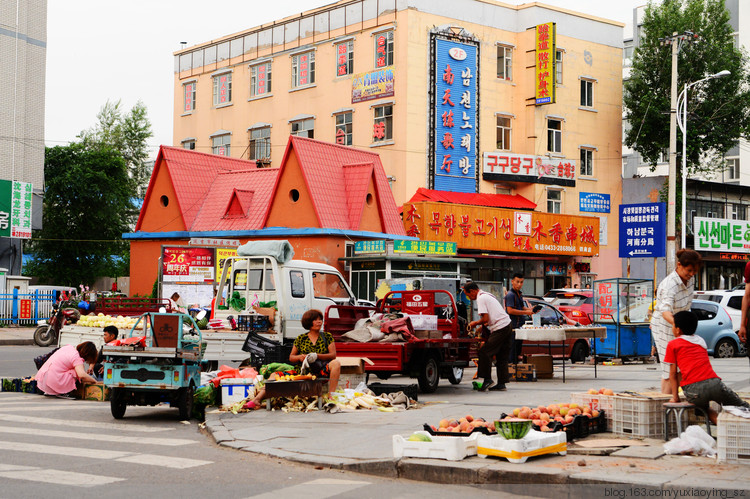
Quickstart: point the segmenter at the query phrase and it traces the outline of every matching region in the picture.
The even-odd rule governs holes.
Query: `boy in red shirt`
[[[744,401],[733,391],[724,384],[712,368],[708,356],[705,341],[700,337],[694,334],[697,328],[697,317],[692,311],[681,311],[674,315],[673,333],[676,339],[670,341],[667,346],[664,362],[670,364],[670,376],[669,380],[673,395],[670,402],[679,402],[677,369],[681,375],[680,384],[686,399],[706,412],[713,423],[716,424],[718,414],[710,409],[710,402],[714,401],[720,404],[746,407],[750,409],[750,404]]]

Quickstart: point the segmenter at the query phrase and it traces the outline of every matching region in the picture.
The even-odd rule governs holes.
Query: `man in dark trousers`
[[[527,321],[529,316],[533,313],[532,309],[527,307],[522,294],[521,290],[523,286],[524,278],[520,272],[513,275],[511,282],[511,289],[506,295],[504,300],[505,304],[505,309],[511,320],[511,325],[514,330],[521,327]],[[515,340],[515,332],[511,332],[512,344],[510,351],[509,363],[518,363],[518,359],[522,352],[523,340]]]
[[[481,325],[489,328],[490,334],[483,347],[478,350],[478,374],[484,381],[480,390],[484,392],[489,390],[498,391],[506,391],[506,384],[509,380],[508,361],[512,331],[510,318],[500,303],[492,294],[479,290],[478,285],[472,281],[464,285],[463,289],[468,298],[477,302],[477,308],[480,318],[468,324],[469,330]],[[493,357],[496,357],[497,383],[492,381],[491,366]]]

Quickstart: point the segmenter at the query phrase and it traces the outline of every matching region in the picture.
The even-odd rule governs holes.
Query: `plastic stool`
[[[707,413],[701,408],[689,402],[685,401],[676,403],[669,402],[662,404],[665,410],[664,417],[664,430],[665,440],[669,440],[669,420],[670,414],[674,414],[676,418],[677,434],[678,438],[682,431],[682,416],[685,410],[692,409],[705,418],[706,428],[707,433],[710,435],[710,420]]]

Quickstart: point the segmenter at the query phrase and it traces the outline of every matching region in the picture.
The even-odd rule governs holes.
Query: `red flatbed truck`
[[[337,354],[343,357],[366,357],[372,361],[373,365],[366,365],[366,372],[374,374],[383,380],[396,373],[418,379],[420,391],[432,394],[437,388],[441,377],[453,384],[460,384],[464,368],[470,365],[472,347],[480,340],[470,337],[458,314],[454,297],[446,290],[391,291],[374,307],[333,305],[326,310],[324,328],[334,336]],[[398,312],[410,315],[437,315],[437,328],[431,335],[400,342],[364,342],[344,341],[343,334],[354,329],[356,322],[378,312],[387,313]]]

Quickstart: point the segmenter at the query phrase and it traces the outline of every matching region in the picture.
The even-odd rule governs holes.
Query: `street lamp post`
[[[686,248],[686,243],[686,170],[686,148],[687,136],[686,132],[687,126],[687,93],[690,88],[698,84],[708,80],[727,76],[731,74],[729,70],[724,70],[691,83],[685,85],[677,100],[677,123],[683,135],[683,144],[681,176],[682,176],[681,219],[681,248]]]

